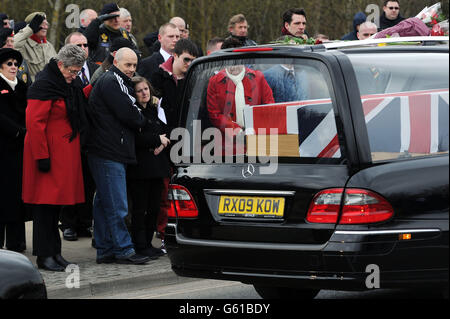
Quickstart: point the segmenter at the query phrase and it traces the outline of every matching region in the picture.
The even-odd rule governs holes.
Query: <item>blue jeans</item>
[[[126,183],[126,166],[125,164],[105,159],[89,154],[88,159],[89,166],[97,188],[93,206],[94,228],[94,235],[97,252],[97,258],[101,258],[113,256],[119,259],[124,259],[129,257],[135,253],[132,241],[124,219],[128,213],[128,209]]]

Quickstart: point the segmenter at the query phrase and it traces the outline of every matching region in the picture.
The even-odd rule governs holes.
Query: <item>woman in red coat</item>
[[[79,73],[85,61],[85,54],[83,50],[75,45],[67,45],[61,49],[56,58],[51,60],[36,78],[28,93],[28,104],[26,114],[26,124],[27,132],[24,143],[23,188],[22,197],[24,202],[31,205],[33,217],[33,255],[37,256],[37,264],[39,268],[55,271],[64,271],[69,263],[61,255],[61,241],[58,228],[59,213],[62,205],[72,205],[84,202],[84,193],[80,149],[80,109],[86,102],[83,92],[73,81]]]

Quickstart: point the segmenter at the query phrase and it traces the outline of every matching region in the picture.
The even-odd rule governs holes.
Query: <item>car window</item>
[[[323,63],[315,60],[285,58],[266,58],[262,59],[229,60],[204,63],[194,66],[188,80],[184,107],[187,111],[185,121],[189,143],[184,143],[185,148],[191,149],[189,154],[183,153],[184,160],[195,160],[204,163],[257,161],[261,158],[277,157],[280,161],[314,163],[343,163],[343,155],[341,151],[343,138],[338,132],[336,123],[337,117],[330,77],[327,69]],[[196,154],[196,158],[188,158],[190,154]]]
[[[360,90],[363,109],[365,116],[373,162],[385,160],[401,159],[419,156],[431,156],[448,153],[449,149],[449,62],[448,53],[403,53],[353,54],[348,55],[353,65]]]

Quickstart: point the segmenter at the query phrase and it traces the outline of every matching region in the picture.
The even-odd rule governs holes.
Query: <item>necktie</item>
[[[89,81],[85,73],[85,69],[86,68],[82,67],[81,72],[81,78],[84,86],[87,86],[89,83]]]

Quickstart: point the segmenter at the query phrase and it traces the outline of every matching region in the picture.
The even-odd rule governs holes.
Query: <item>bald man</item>
[[[126,184],[126,165],[131,164],[136,164],[135,143],[135,132],[144,127],[147,122],[137,106],[131,79],[135,72],[138,59],[136,53],[128,48],[121,48],[116,53],[112,67],[103,76],[98,79],[90,95],[89,102],[92,122],[88,149],[88,162],[97,190],[93,208],[94,224],[94,235],[97,252],[97,263],[143,264],[150,260],[148,256],[137,254],[134,247],[124,219],[128,212]]]
[[[184,19],[180,17],[173,17],[169,22],[174,24],[175,25],[176,25],[180,32],[180,38],[185,39],[189,38],[189,31],[186,27],[186,23]]]

